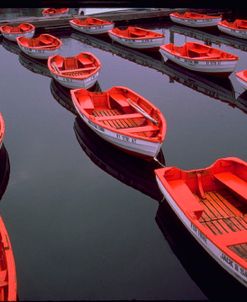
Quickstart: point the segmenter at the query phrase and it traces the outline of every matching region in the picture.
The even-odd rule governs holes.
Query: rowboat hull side
[[[220,24],[218,24],[218,29],[223,32],[232,36],[240,38],[247,39],[247,30],[241,30],[230,28],[226,26],[224,26]]]
[[[66,77],[62,77],[52,73],[52,77],[63,86],[67,88],[75,89],[78,88],[82,88],[87,89],[92,87],[96,82],[98,78],[99,74],[99,72],[96,72],[96,73],[87,78],[83,79],[75,79]]]
[[[80,111],[75,104],[74,104],[77,111],[82,120],[98,135],[103,139],[109,142],[117,147],[126,151],[137,155],[146,158],[153,158],[157,156],[161,148],[162,144],[158,143],[150,142],[146,140],[137,139],[127,135],[122,135],[116,132],[108,130],[108,129],[101,127],[90,120],[83,114]]]
[[[52,56],[58,54],[59,50],[59,48],[58,48],[51,50],[34,49],[25,47],[21,45],[18,43],[19,46],[22,51],[27,55],[33,58],[38,59],[48,59],[49,56]]]
[[[236,279],[245,286],[247,286],[247,273],[246,269],[242,267],[219,249],[218,247],[203,234],[200,231],[197,227],[184,213],[177,205],[173,198],[163,185],[158,176],[156,174],[156,179],[159,187],[166,200],[172,209],[183,224],[191,234],[197,241],[213,258],[215,260],[229,273]]]
[[[189,59],[176,56],[162,49],[159,50],[162,55],[164,59],[169,59],[177,64],[182,66],[190,70],[208,73],[212,73],[216,74],[223,73],[229,73],[233,72],[236,66],[237,62],[237,60],[230,60],[232,61],[224,60],[219,60],[221,61],[215,60],[200,60],[202,61],[197,60]]]
[[[81,32],[88,34],[101,34],[106,33],[110,30],[113,29],[114,25],[115,24],[99,25],[81,26],[74,24],[76,23],[70,22],[71,27]]]
[[[241,85],[246,91],[247,89],[247,81],[245,81],[240,78],[236,76],[236,78]]]
[[[173,22],[187,26],[198,28],[208,27],[217,26],[218,22],[220,22],[222,18],[206,19],[195,19],[181,18],[174,16],[170,16],[170,17]]]
[[[16,41],[17,37],[21,37],[32,38],[34,36],[35,30],[25,33],[17,33],[19,34],[13,33],[8,34],[6,33],[2,33],[3,37],[11,41],[17,42]]]
[[[165,38],[161,37],[163,38],[139,39],[132,39],[119,37],[109,32],[109,35],[113,41],[115,41],[125,46],[127,46],[133,48],[140,49],[157,48],[164,44]]]

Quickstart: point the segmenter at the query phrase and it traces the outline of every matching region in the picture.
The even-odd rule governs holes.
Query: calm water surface
[[[10,163],[10,172],[8,185],[0,204],[0,209],[12,242],[16,263],[19,300],[73,300],[124,299],[203,300],[237,293],[244,294],[243,289],[217,266],[188,235],[167,205],[157,203],[163,198],[158,190],[153,173],[154,166],[134,159],[113,148],[94,135],[76,116],[68,92],[52,80],[44,63],[32,60],[20,53],[18,46],[3,39],[0,47],[1,73],[1,110],[6,123],[5,145]],[[56,33],[63,41],[61,55],[70,56],[82,51],[90,51],[102,61],[102,69],[95,90],[105,90],[115,85],[127,86],[147,98],[162,110],[167,121],[167,135],[162,150],[163,161],[168,165],[175,165],[184,169],[206,167],[220,157],[235,156],[247,161],[247,97],[232,73],[226,80],[218,80],[186,71],[168,62],[164,63],[160,55],[141,54],[142,62],[138,61],[138,52],[110,43],[110,39],[88,39],[72,30],[66,34]],[[240,56],[236,71],[245,69],[247,65],[247,43],[236,39],[234,47],[222,42],[223,36],[219,36],[220,45],[208,42],[212,45]],[[171,24],[164,24],[151,27],[166,34],[166,44],[172,39],[178,44],[197,40],[180,32],[171,33]]]

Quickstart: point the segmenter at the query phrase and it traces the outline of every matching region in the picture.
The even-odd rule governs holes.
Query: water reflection
[[[243,298],[246,294],[246,289],[229,274],[223,270],[215,260],[211,258],[208,254],[196,241],[186,229],[183,224],[179,220],[166,201],[164,200],[159,206],[155,219],[166,240],[169,244],[172,250],[181,263],[184,268],[205,295],[210,299],[224,299],[235,298],[233,299]]]
[[[10,165],[8,153],[6,149],[4,144],[3,144],[0,150],[0,200],[1,200],[6,190],[8,184],[10,172]]]
[[[16,42],[13,42],[4,38],[3,37],[2,43],[1,43],[4,48],[8,51],[17,55],[19,55],[21,52],[21,50]]]
[[[239,49],[243,51],[247,51],[247,41],[232,37],[230,37],[227,35],[223,34],[217,29],[216,28],[213,32],[205,29],[200,29],[188,28],[181,26],[177,25],[173,25],[169,30],[170,30],[170,42],[176,40],[175,39],[175,34],[181,34],[181,35],[197,39],[205,42],[205,44],[210,45],[213,43],[219,46],[219,47],[223,44],[229,46]]]
[[[75,115],[77,115],[77,112],[73,104],[70,93],[70,89],[63,86],[53,79],[52,78],[50,85],[50,89],[51,93],[56,101],[62,106]],[[99,82],[97,81],[94,86],[87,90],[94,92],[101,92],[101,88]]]
[[[237,107],[242,110],[242,106],[238,106],[238,102],[235,97],[235,92],[230,79],[211,76],[191,71],[176,64],[170,61],[164,61],[160,54],[156,53],[145,54],[141,52],[123,46],[110,43],[105,39],[92,37],[82,34],[72,33],[71,37],[82,42],[119,56],[143,66],[146,66],[156,70],[168,76],[171,82],[175,81],[212,98],[228,103],[230,106]]]
[[[44,61],[32,58],[28,56],[22,52],[20,52],[19,55],[19,61],[22,66],[34,73],[40,74],[44,76],[51,77],[52,77],[49,70],[47,66],[47,61]]]
[[[162,200],[163,197],[158,187],[154,173],[154,169],[155,169],[161,166],[155,162],[144,162],[143,160],[130,156],[122,151],[115,148],[109,143],[102,139],[95,133],[77,117],[74,124],[74,130],[78,141],[83,150],[94,163],[106,172],[123,183],[136,189],[158,201]],[[162,164],[165,164],[165,160],[162,150],[157,157]]]

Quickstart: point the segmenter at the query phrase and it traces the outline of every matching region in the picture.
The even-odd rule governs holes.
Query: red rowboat
[[[15,25],[4,25],[0,27],[0,30],[4,38],[5,38],[11,41],[16,41],[17,37],[21,37],[21,36],[29,38],[32,38],[34,34],[35,30],[35,26],[29,23],[21,23],[23,24]]]
[[[94,132],[107,141],[129,153],[148,159],[152,159],[157,156],[160,150],[166,134],[166,121],[159,109],[143,97],[126,87],[115,86],[104,92],[95,93],[82,89],[71,90],[71,94],[74,105],[81,118]]]
[[[229,22],[225,20],[222,21],[217,24],[219,30],[227,34],[240,38],[247,39],[247,20],[239,19],[237,19],[233,22]]]
[[[112,40],[113,40],[123,45],[134,48],[141,49],[145,49],[156,48],[162,45],[164,42],[165,37],[164,34],[158,33],[154,31],[149,30],[137,27],[130,26],[126,29],[122,30],[118,28],[112,28],[114,29],[108,31],[108,33]]]
[[[222,20],[222,16],[220,15],[216,16],[206,15],[208,14],[203,14],[187,11],[182,13],[176,12],[170,14],[170,19],[174,22],[192,27],[196,27],[200,28],[205,27],[210,27],[215,26]]]
[[[235,73],[235,74],[238,81],[239,81],[243,88],[247,89],[247,70],[244,70],[240,71]]]
[[[167,44],[160,47],[160,52],[165,59],[169,59],[174,62],[182,66],[191,70],[214,74],[228,74],[234,71],[235,68],[238,61],[238,56],[232,54],[200,43],[194,42],[188,42],[181,46],[177,46],[172,43]]]
[[[247,162],[234,157],[220,159],[207,168],[187,171],[182,170],[176,167],[166,167],[155,170],[157,181],[160,189],[169,204],[178,217],[191,234],[212,257],[229,273],[245,286],[247,286],[247,218],[246,214],[247,204]]]
[[[95,18],[91,18],[81,19],[75,18],[71,20],[70,19],[70,23],[71,27],[81,32],[89,34],[101,34],[106,33],[114,27],[114,23],[110,21]]]
[[[26,54],[34,58],[39,59],[46,59],[50,56],[57,54],[59,50],[62,45],[62,41],[56,37],[48,34],[42,34],[37,37],[33,38],[17,37],[17,42],[22,51]]]
[[[91,53],[87,52],[81,53],[72,57],[64,57],[59,55],[48,57],[48,67],[54,79],[64,86],[68,88],[85,88],[87,89],[93,86],[96,82],[98,78],[101,65],[100,61]]]
[[[3,141],[5,134],[5,122],[1,113],[0,114],[0,148],[2,147]]]
[[[45,16],[57,16],[67,14],[69,12],[69,8],[46,8],[42,10],[42,15]]]

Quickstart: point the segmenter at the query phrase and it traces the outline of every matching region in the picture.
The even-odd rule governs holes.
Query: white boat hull
[[[115,24],[99,25],[95,25],[81,26],[74,24],[76,23],[70,22],[71,27],[81,32],[88,34],[101,34],[109,32],[107,31],[113,29],[114,25]]]
[[[229,28],[225,26],[218,24],[218,29],[223,32],[232,36],[240,38],[247,39],[247,30],[235,29]]]
[[[137,139],[127,135],[123,135],[113,131],[111,131],[98,125],[94,123],[81,113],[75,104],[75,107],[82,120],[98,135],[103,139],[120,148],[126,151],[137,154],[141,156],[146,157],[153,158],[157,156],[161,148],[162,144],[161,143],[157,143],[146,141],[148,140]]]
[[[170,16],[171,20],[176,23],[192,27],[199,28],[215,26],[223,19],[221,17],[212,19],[206,19],[208,18],[202,19],[196,19],[198,20],[193,19],[189,19],[181,18],[173,16]]]
[[[247,90],[247,82],[236,76],[236,78],[242,87],[246,90]]]
[[[35,30],[25,33],[9,33],[11,34],[2,33],[3,37],[11,41],[17,42],[16,41],[17,37],[21,37],[32,38],[34,36]]]
[[[164,59],[169,59],[174,62],[190,70],[202,72],[207,73],[216,73],[214,74],[223,73],[229,73],[233,72],[236,66],[237,62],[237,60],[231,61],[223,60],[217,61],[219,60],[194,60],[191,58],[189,59],[180,57],[172,54],[167,51],[166,51],[162,49],[159,50]]]
[[[108,33],[112,40],[113,40],[125,46],[127,46],[133,48],[140,49],[157,48],[161,46],[165,42],[165,38],[160,38],[142,39],[136,39],[122,38],[115,35],[109,32],[110,33]]]
[[[189,219],[187,217],[182,210],[178,207],[176,203],[170,194],[162,184],[158,177],[156,176],[157,181],[158,185],[166,200],[177,216],[191,234],[204,249],[228,272],[235,278],[244,285],[247,286],[247,270],[237,263],[230,258],[222,251],[199,230],[193,222]]]
[[[18,43],[19,46],[22,51],[27,55],[33,58],[38,59],[48,59],[49,56],[53,56],[59,53],[59,48],[52,50],[47,50],[35,49],[24,47]]]
[[[98,72],[85,79],[75,79],[59,76],[55,74],[52,73],[52,77],[64,87],[73,89],[82,88],[87,89],[92,87],[96,82],[98,78],[99,74],[99,72]]]

